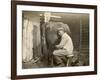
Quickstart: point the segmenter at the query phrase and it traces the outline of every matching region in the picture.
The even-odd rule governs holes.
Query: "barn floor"
[[[33,58],[31,61],[27,62],[23,62],[22,65],[22,69],[26,69],[37,68],[42,68],[55,67],[64,67],[66,65],[63,64],[55,66],[54,67],[52,59],[51,57],[51,62],[49,62],[51,64],[48,64],[48,60],[49,59],[41,58],[43,59],[38,58],[34,60]],[[78,63],[75,63],[74,66],[88,66],[89,65],[88,60],[89,62],[88,58],[89,59],[87,54],[81,54],[80,56],[80,60],[79,58]],[[73,60],[75,61],[76,60],[78,56],[77,55],[77,51],[74,51],[74,54],[76,54],[76,56],[74,56]]]

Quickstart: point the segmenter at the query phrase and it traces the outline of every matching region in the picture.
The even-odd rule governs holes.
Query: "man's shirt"
[[[61,38],[61,40],[58,46],[63,49],[67,51],[67,54],[72,55],[73,55],[73,43],[71,37],[66,33],[64,33]]]

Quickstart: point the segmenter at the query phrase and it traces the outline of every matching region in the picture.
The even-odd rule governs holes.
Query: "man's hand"
[[[60,46],[56,45],[56,49],[57,48]]]
[[[58,49],[59,49],[63,48],[59,45],[56,45],[57,50]]]

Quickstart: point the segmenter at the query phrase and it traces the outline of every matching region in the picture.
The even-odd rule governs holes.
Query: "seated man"
[[[58,65],[63,63],[63,60],[60,58],[63,56],[67,56],[67,59],[65,59],[69,61],[65,61],[67,62],[66,65],[67,66],[71,66],[71,60],[73,56],[73,43],[71,37],[65,32],[63,28],[60,28],[56,31],[58,31],[58,34],[61,38],[61,40],[59,44],[55,46],[56,48],[57,49],[53,51],[54,62]]]

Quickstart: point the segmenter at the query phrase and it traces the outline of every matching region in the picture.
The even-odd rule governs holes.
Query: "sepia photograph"
[[[22,58],[23,56],[22,65],[23,63],[22,67],[23,69],[32,68],[36,68],[55,67],[60,67],[79,66],[88,66],[89,64],[89,14],[70,13],[58,12],[45,12],[27,11],[23,11],[22,14],[22,23],[23,21],[22,28]]]
[[[11,31],[11,48],[12,46],[11,53],[12,54],[11,61],[11,69],[12,79],[20,79],[37,78],[54,77],[65,76],[84,75],[97,74],[97,6],[93,5],[64,4],[58,3],[48,3],[38,2],[12,1],[12,18],[11,24],[12,22]]]

